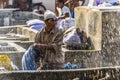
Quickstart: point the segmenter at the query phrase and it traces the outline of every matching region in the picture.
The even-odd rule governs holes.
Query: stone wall
[[[34,19],[39,19],[43,20],[43,15],[39,16],[35,14],[32,13],[34,12],[24,11],[19,11],[7,12],[1,11],[0,14],[1,12],[0,17],[0,26],[5,26],[18,25],[26,25],[26,21]]]
[[[105,68],[96,68],[86,69],[82,69],[66,70],[49,70],[33,71],[18,71],[4,72],[0,72],[0,80],[119,80],[120,78],[120,72],[119,74],[120,68],[118,67],[107,67]]]
[[[24,25],[18,25],[16,26],[0,27],[0,43],[1,41],[0,48],[0,53],[1,55],[4,54],[2,55],[6,54],[8,55],[13,63],[14,64],[21,70],[22,70],[22,61],[21,63],[22,57],[25,52],[29,47],[32,43],[33,45],[35,35],[37,31],[31,29],[23,26]],[[8,43],[12,45],[8,46],[7,47],[6,44],[8,44]],[[6,46],[3,46],[1,45],[4,45]]]
[[[73,63],[77,63],[77,64],[81,65],[80,60],[81,57],[84,53],[84,57],[91,53],[92,55],[87,58],[83,58],[85,62],[87,68],[88,67],[98,67],[115,66],[119,66],[120,64],[120,31],[120,22],[119,24],[120,18],[119,19],[120,13],[120,8],[118,7],[85,7],[77,7],[75,11],[75,18],[76,22],[75,23],[76,27],[78,27],[85,30],[91,38],[93,41],[95,46],[95,50],[90,52],[88,50],[87,54],[86,51],[76,50],[63,50],[63,54],[64,52],[66,56],[69,56],[64,59],[67,61],[69,61]],[[90,64],[93,66],[91,66],[87,65]],[[74,59],[72,58],[71,57],[71,56],[75,58]],[[92,62],[86,62],[87,61],[91,61]],[[74,60],[75,59],[77,60]],[[86,60],[87,59],[89,60]],[[76,61],[78,62],[75,62]]]
[[[105,65],[104,61],[105,62],[109,63],[109,66],[114,65],[112,66],[119,65],[120,65],[120,24],[119,20],[120,22],[120,16],[119,18],[120,14],[120,11],[109,11],[107,12],[103,12],[102,17],[102,54],[104,55],[103,58],[103,62]]]
[[[101,16],[101,12],[97,10],[93,10],[88,8],[80,7],[81,8],[76,8],[75,11],[75,27],[78,28],[79,27],[81,29],[86,31],[87,35],[91,37],[93,44],[94,42],[95,50],[101,50],[101,41],[102,33],[102,29],[101,25],[102,27]]]

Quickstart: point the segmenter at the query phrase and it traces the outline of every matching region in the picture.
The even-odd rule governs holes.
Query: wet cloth
[[[66,31],[63,38],[63,42],[65,45],[72,46],[70,45],[75,46],[81,43],[81,41],[77,33],[75,28],[73,27],[72,27],[67,30]]]
[[[41,24],[37,23],[39,24],[34,24],[30,26],[30,28],[35,30],[38,31],[42,29],[45,25],[43,24]]]
[[[39,63],[41,52],[42,54],[41,50],[39,51],[35,49],[34,50],[34,46],[32,44],[25,53],[22,58],[22,69],[25,70],[36,70],[37,68],[37,67],[36,63]]]
[[[79,69],[79,66],[74,64],[68,63],[66,64],[64,64],[64,69]]]
[[[66,44],[66,48],[74,50],[90,50],[94,49],[94,46],[92,41],[90,37],[88,37],[85,31],[81,30],[78,28],[74,29],[76,28],[72,27],[67,30],[66,31],[64,34],[63,38],[63,42],[65,46]]]
[[[119,0],[113,0],[115,1],[110,1],[104,2],[98,6],[118,6],[119,4]]]
[[[75,26],[75,22],[74,18],[71,18],[70,17],[63,19],[59,19],[57,22],[57,27],[61,28],[64,32],[65,31],[70,28]]]
[[[85,66],[78,66],[80,65],[73,64],[69,62],[66,64],[64,64],[64,69],[75,69],[86,68]]]
[[[60,24],[61,28],[62,26],[64,30],[65,31],[71,27],[75,26],[75,20],[72,18],[68,17],[68,18],[63,19]]]
[[[30,20],[26,22],[27,26],[31,27],[30,28],[38,31],[42,29],[45,25],[44,21],[37,19],[32,19],[34,20]]]
[[[119,1],[118,0],[114,0],[116,1],[108,2],[112,5],[115,6],[119,5]]]

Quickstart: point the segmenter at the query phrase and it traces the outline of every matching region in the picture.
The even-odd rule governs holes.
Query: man
[[[61,52],[61,48],[63,35],[63,31],[57,27],[56,26],[56,21],[57,17],[56,16],[53,12],[49,11],[46,11],[44,15],[44,18],[46,26],[40,31],[39,31],[36,35],[34,46],[36,50],[42,50],[41,60],[40,58],[40,60],[41,64],[39,68],[40,69],[63,69],[64,60],[63,56]]]
[[[85,0],[67,0],[65,3],[65,5],[68,5],[70,9],[72,17],[73,19],[74,17],[74,8],[79,6],[83,6],[83,5],[85,2]]]
[[[71,19],[71,15],[70,11],[68,7],[64,5],[64,0],[57,0],[56,3],[57,7],[56,8],[58,12],[57,26],[62,28],[64,30],[63,24],[65,19],[68,18],[70,21]]]
[[[34,45],[31,45],[24,55],[23,54],[22,62],[22,66],[23,70],[37,70],[37,69],[39,70],[44,69],[42,70],[49,69],[63,69],[64,65],[64,58],[62,53],[61,52],[61,48],[63,35],[63,31],[57,27],[56,26],[56,21],[57,17],[56,16],[53,12],[49,11],[46,11],[44,14],[44,18],[46,26],[42,29],[36,34],[35,41]],[[39,62],[41,64],[36,64]]]
[[[67,0],[65,3],[65,5],[69,6],[70,10],[73,5],[74,7],[74,8],[79,6],[83,6],[85,2],[85,0]]]
[[[71,15],[70,11],[68,7],[64,5],[64,0],[58,0],[56,1],[57,5],[58,15],[59,13],[58,19],[64,19],[68,17],[71,17]]]

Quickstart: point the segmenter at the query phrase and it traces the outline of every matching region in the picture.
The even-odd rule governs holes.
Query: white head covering
[[[48,10],[44,13],[44,20],[46,20],[51,18],[55,20],[57,19],[57,17],[52,11]]]

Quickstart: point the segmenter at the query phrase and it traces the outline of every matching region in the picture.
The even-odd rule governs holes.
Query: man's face
[[[49,27],[54,26],[56,25],[56,20],[55,20],[51,18],[52,19],[48,19],[46,22],[46,25],[51,26]]]
[[[57,4],[57,7],[62,8],[63,4],[62,2],[57,2],[56,6]]]

